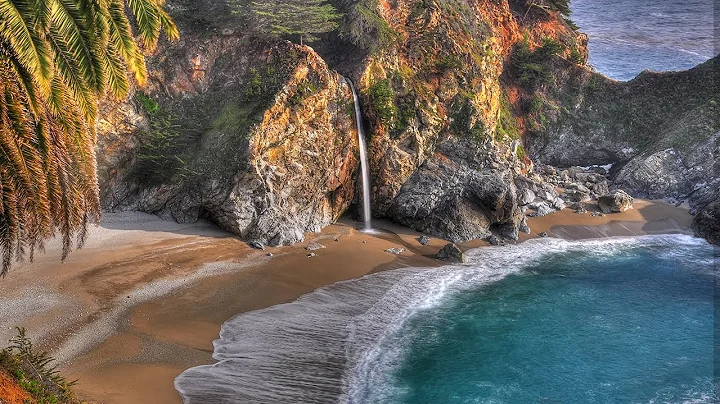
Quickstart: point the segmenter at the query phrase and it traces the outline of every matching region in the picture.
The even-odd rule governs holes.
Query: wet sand
[[[388,222],[375,222],[380,231],[371,235],[356,231],[354,222],[346,221],[327,227],[322,233],[307,235],[306,242],[290,247],[268,248],[264,251],[250,249],[245,243],[205,222],[192,225],[182,225],[161,221],[151,215],[133,214],[106,214],[101,228],[93,230],[87,247],[72,254],[65,264],[58,263],[57,246],[52,246],[35,263],[18,265],[0,285],[0,338],[7,341],[15,325],[26,326],[31,337],[59,358],[68,377],[80,379],[75,391],[90,402],[115,403],[180,403],[181,399],[174,389],[173,380],[183,370],[196,365],[212,363],[212,341],[217,338],[222,324],[236,314],[290,301],[321,286],[379,271],[411,266],[441,266],[433,256],[447,241],[433,238],[426,247],[417,242],[420,233]],[[692,218],[685,209],[660,203],[636,200],[635,209],[602,217],[579,215],[568,209],[548,216],[528,220],[533,234],[521,236],[520,242],[544,231],[555,237],[570,239],[662,233],[688,232]],[[327,247],[314,252],[316,257],[308,258],[305,247],[314,241]],[[488,245],[483,240],[461,244],[464,249]],[[402,247],[408,250],[398,256],[383,251],[392,247]]]

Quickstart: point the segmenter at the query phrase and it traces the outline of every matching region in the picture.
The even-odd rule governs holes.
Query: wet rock
[[[401,247],[393,247],[395,248],[391,248],[384,250],[386,252],[395,255],[399,255],[404,252],[406,251],[406,249]]]
[[[485,239],[490,244],[494,246],[497,246],[501,244],[501,242],[500,238],[494,235],[491,235]]]
[[[437,259],[450,262],[455,262],[462,263],[466,262],[466,258],[464,254],[460,248],[456,244],[452,243],[449,243],[440,250],[436,256]]]
[[[604,195],[598,198],[598,205],[603,213],[623,212],[631,208],[634,202],[634,199],[624,191],[620,190]]]

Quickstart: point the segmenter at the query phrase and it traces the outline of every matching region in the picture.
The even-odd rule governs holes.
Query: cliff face
[[[720,154],[720,108],[716,83],[720,67],[720,62],[717,57],[688,71],[664,73],[645,72],[629,82],[617,82],[580,68],[557,65],[555,71],[561,72],[556,81],[543,91],[543,96],[550,100],[541,111],[545,125],[525,137],[530,156],[537,161],[560,166],[613,164],[611,179],[615,187],[624,189],[636,196],[653,199],[668,199],[679,202],[687,201],[693,213],[701,211],[713,202],[720,200],[720,172],[717,168],[717,158]],[[697,215],[696,220],[706,220],[717,215]]]
[[[255,45],[232,33],[202,36],[186,30],[180,44],[163,50],[151,60],[152,84],[127,104],[107,106],[99,126],[100,138],[98,149],[103,206],[109,210],[142,210],[181,222],[194,222],[200,217],[210,218],[222,227],[245,238],[275,245],[300,242],[305,231],[317,231],[339,217],[352,201],[356,166],[357,136],[354,126],[350,89],[338,74],[329,70],[324,61],[309,48],[287,43]]]
[[[558,12],[520,0],[331,0],[345,16],[340,31],[327,34],[311,47],[249,36],[222,0],[176,0],[168,4],[182,31],[182,43],[162,48],[150,61],[151,85],[125,104],[106,106],[99,128],[98,158],[103,204],[108,210],[141,210],[179,221],[193,221],[204,216],[246,239],[275,244],[300,242],[305,231],[317,231],[341,215],[355,199],[358,148],[350,90],[335,69],[352,78],[360,92],[369,145],[374,216],[388,218],[427,233],[457,241],[486,237],[494,227],[510,239],[527,230],[524,213],[529,208],[542,215],[565,206],[544,171],[535,173],[533,161],[560,166],[614,164],[611,179],[637,196],[686,198],[698,209],[718,199],[717,171],[708,155],[718,155],[717,103],[708,78],[717,68],[717,61],[684,73],[646,74],[628,83],[613,82],[582,67],[587,59],[587,37],[575,31]],[[608,191],[604,177],[597,189]]]
[[[505,1],[407,1],[378,2],[377,11],[393,39],[390,44],[371,54],[357,73],[366,106],[366,114],[371,134],[371,163],[373,186],[373,212],[424,232],[458,241],[463,241],[488,236],[490,227],[498,225],[506,235],[515,238],[524,218],[518,205],[519,185],[547,189],[547,202],[553,203],[557,197],[553,187],[545,184],[539,176],[526,177],[533,164],[525,157],[520,141],[520,132],[513,126],[511,106],[500,81],[510,50],[525,35],[533,44],[547,38],[576,43],[580,36],[571,30],[555,12],[533,11],[526,22],[536,28],[530,31],[518,22],[521,15]]]

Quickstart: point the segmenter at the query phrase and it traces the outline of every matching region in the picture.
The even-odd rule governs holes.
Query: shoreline
[[[293,246],[252,250],[244,243],[204,222],[190,226],[162,221],[149,215],[133,214],[107,214],[99,232],[93,232],[86,248],[73,253],[65,264],[60,264],[52,246],[35,263],[18,265],[0,284],[0,302],[11,308],[0,317],[0,337],[7,339],[10,326],[23,325],[40,346],[63,359],[61,369],[72,379],[80,379],[75,391],[90,402],[119,403],[146,402],[148,397],[159,403],[182,403],[173,383],[175,376],[190,367],[212,363],[212,341],[218,337],[221,324],[237,314],[292,301],[320,287],[376,272],[405,267],[428,267],[444,265],[433,257],[448,241],[432,238],[428,246],[421,246],[416,239],[421,233],[386,221],[375,222],[383,232],[363,233],[354,229],[354,222],[342,221],[306,238],[306,242]],[[521,234],[520,243],[545,231],[552,237],[576,240],[590,238],[670,233],[688,233],[692,217],[685,209],[658,202],[636,200],[633,210],[591,218],[590,213],[579,215],[568,209],[540,218],[528,218],[532,235]],[[315,241],[326,246],[309,259],[304,247]],[[484,241],[478,240],[459,244],[465,250],[489,245]],[[396,256],[383,251],[393,247],[407,248],[406,252]]]

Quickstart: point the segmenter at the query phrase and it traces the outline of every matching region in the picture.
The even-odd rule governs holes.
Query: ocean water
[[[380,273],[322,288],[291,303],[236,316],[224,325],[213,352],[218,364],[188,369],[174,382],[186,403],[645,403],[717,403],[719,398],[714,369],[720,369],[713,352],[718,324],[714,320],[714,311],[720,308],[713,289],[718,277],[713,248],[703,241],[683,234],[570,242],[557,239],[534,239],[517,246],[482,248],[469,252],[470,263],[431,269],[405,269]]]
[[[718,0],[572,0],[570,4],[572,12],[571,18],[589,37],[590,63],[597,71],[617,80],[630,80],[645,69],[656,71],[672,71],[689,69],[715,56],[719,52],[714,43],[713,29],[720,21],[714,18],[714,3]]]

